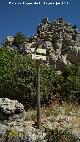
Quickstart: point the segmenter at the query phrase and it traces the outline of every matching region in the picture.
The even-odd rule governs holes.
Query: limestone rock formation
[[[78,31],[76,26],[71,24],[71,23],[66,22],[63,18],[56,19],[58,20],[49,21],[48,18],[44,18],[40,24],[38,25],[37,29],[37,33],[33,36],[31,37],[29,42],[28,43],[30,46],[30,48],[34,47],[41,48],[46,48],[47,52],[47,60],[46,62],[52,65],[57,69],[55,70],[63,70],[65,66],[65,65],[70,64],[79,63],[80,61],[80,33]]]
[[[13,120],[19,119],[23,119],[25,112],[23,104],[20,103],[16,100],[11,100],[7,98],[0,98],[0,120],[1,122],[6,120],[13,119],[11,120],[15,119]]]
[[[57,19],[57,20],[50,21],[49,22],[47,18],[43,19],[41,23],[38,27],[37,29],[38,37],[38,38],[43,40],[43,44],[46,43],[47,43],[46,46],[43,47],[48,49],[46,50],[49,50],[49,54],[47,54],[49,61],[49,63],[53,65],[53,63],[58,71],[60,69],[59,66],[63,68],[66,64],[70,64],[80,62],[80,34],[77,30],[76,26],[74,26],[67,22],[62,18]]]
[[[38,26],[37,29],[37,33],[34,35],[28,38],[29,39],[25,42],[24,43],[22,48],[21,49],[24,53],[31,54],[31,48],[41,48],[46,49],[47,53],[47,59],[46,63],[50,63],[49,64],[54,66],[56,70],[63,70],[65,66],[65,65],[70,64],[80,63],[80,32],[78,32],[78,30],[76,26],[71,24],[71,23],[66,22],[63,18],[59,18],[56,20],[49,21],[48,18],[44,18]]]

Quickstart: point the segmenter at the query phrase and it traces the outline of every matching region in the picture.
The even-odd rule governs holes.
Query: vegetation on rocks
[[[14,51],[7,51],[9,50],[5,47],[1,48],[0,49],[0,97],[7,97],[12,99],[16,99],[27,107],[36,107],[36,69],[35,62],[31,59],[31,55],[21,54],[15,49]],[[57,74],[54,68],[55,67],[47,67],[43,62],[41,65],[41,104],[44,105],[48,105],[52,102],[57,99],[60,103],[63,101],[69,100],[72,101],[80,102],[80,66],[79,64],[68,66],[67,66],[62,74]]]
[[[80,139],[77,139],[71,131],[66,130],[67,128],[72,129],[78,134],[78,138],[80,138],[79,133],[80,123],[79,125],[80,120],[79,118],[80,114],[79,110],[80,98],[80,34],[77,30],[75,25],[73,26],[70,24],[65,22],[62,18],[50,22],[47,18],[42,20],[42,23],[38,26],[37,30],[37,34],[27,39],[24,34],[20,32],[17,33],[12,40],[8,36],[9,42],[7,39],[4,43],[2,48],[0,48],[0,98],[6,98],[15,99],[22,103],[27,111],[27,115],[25,120],[25,124],[29,121],[31,126],[29,130],[30,134],[31,134],[30,139],[34,130],[33,138],[38,136],[38,133],[35,127],[35,131],[31,122],[36,120],[37,115],[36,114],[37,99],[36,92],[36,64],[34,60],[32,60],[31,53],[31,48],[41,48],[46,49],[47,53],[47,58],[46,62],[41,62],[40,67],[40,82],[41,104],[41,108],[42,114],[41,123],[45,129],[46,136],[44,140],[36,138],[35,142],[73,142],[79,142]],[[22,134],[16,130],[11,129],[7,129],[5,134],[0,133],[0,141],[5,142],[9,142],[14,141],[16,142],[20,140],[22,142],[29,139],[26,134]],[[20,123],[19,127],[15,126],[15,128],[21,129],[22,126],[22,132],[24,123]],[[26,124],[26,129],[30,126]],[[3,125],[1,122],[1,128],[3,128]],[[64,105],[66,101],[68,105]],[[73,105],[74,102],[77,105]],[[6,126],[5,122],[4,126]]]
[[[45,142],[78,142],[78,140],[76,140],[76,139],[71,132],[66,131],[68,130],[61,131],[63,130],[54,129],[56,130],[50,129],[46,129],[47,134],[46,137],[47,141]]]

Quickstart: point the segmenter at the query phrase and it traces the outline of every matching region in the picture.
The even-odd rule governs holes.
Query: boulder
[[[16,118],[20,118],[20,116],[23,117],[24,112],[25,112],[23,104],[19,103],[17,100],[11,100],[7,98],[0,98],[0,120],[3,121],[10,119],[8,118],[13,118],[13,116],[16,120]]]

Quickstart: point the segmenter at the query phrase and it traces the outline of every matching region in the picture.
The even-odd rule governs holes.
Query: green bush
[[[7,97],[12,99],[16,99],[20,102],[27,106],[27,107],[34,106],[35,108],[36,104],[36,71],[35,62],[32,60],[30,55],[26,55],[26,54],[23,55],[21,54],[16,50],[9,52],[8,49],[4,48],[1,48],[0,51],[0,96],[3,97]],[[56,76],[53,68],[47,68],[46,65],[42,64],[41,65],[41,73],[40,71],[41,79],[41,104],[48,104],[52,97],[54,93],[53,90],[53,85],[52,83],[56,80]]]
[[[64,71],[62,75],[63,75],[64,79],[62,84],[63,86],[62,87],[62,91],[64,88],[64,93],[68,100],[70,100],[74,102],[74,101],[79,102],[80,102],[80,64],[76,64],[78,65],[67,66]]]
[[[46,142],[78,142],[78,141],[74,135],[70,132],[67,130],[58,130],[57,128],[53,130],[53,129],[46,128],[45,130],[46,134],[46,138],[45,136]]]
[[[17,50],[9,52],[6,48],[1,48],[0,51],[0,97],[7,97],[13,99],[17,99],[18,101],[23,103],[24,105],[25,101],[27,104],[28,102],[31,103],[31,101],[33,98],[35,94],[35,75],[34,62],[32,61],[30,56],[24,55],[18,53]]]
[[[5,47],[1,48],[0,49],[0,97],[7,97],[11,99],[16,99],[20,102],[22,103],[28,108],[32,106],[32,107],[36,107],[36,73],[35,60],[34,62],[31,58],[31,55],[21,54],[19,53],[17,49],[10,51]],[[40,70],[41,82],[40,81],[41,98],[41,105],[49,105],[53,102],[55,97],[60,101],[64,100],[68,100],[80,101],[80,65],[73,66],[65,68],[64,72],[60,75],[57,75],[55,72],[54,68],[50,66],[51,67],[47,67],[44,63],[41,63],[40,68],[41,72]]]

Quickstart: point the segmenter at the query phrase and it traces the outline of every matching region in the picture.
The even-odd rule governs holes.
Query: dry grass
[[[76,104],[68,103],[64,103],[61,105],[60,106],[57,102],[57,104],[51,105],[51,106],[46,108],[42,108],[42,115],[46,116],[44,117],[53,116],[51,115],[56,116],[62,115],[71,116],[77,116],[75,117],[80,116],[80,106]]]
[[[78,104],[66,103],[66,102],[61,105],[58,103],[56,103],[50,106],[45,108],[41,108],[41,121],[42,127],[45,127],[53,129],[61,129],[65,130],[66,129],[71,130],[75,133],[79,133],[80,135],[80,106]],[[35,110],[28,110],[26,119],[28,122],[31,121],[36,121],[37,115],[36,117],[37,111]]]

